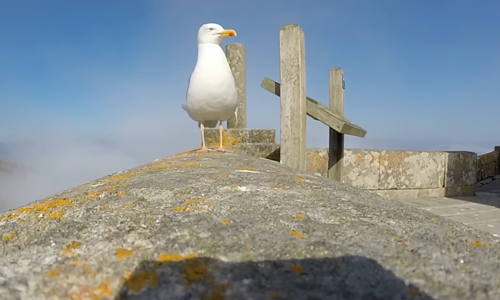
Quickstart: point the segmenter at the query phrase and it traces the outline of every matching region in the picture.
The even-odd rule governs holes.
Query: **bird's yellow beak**
[[[237,36],[237,34],[235,30],[231,29],[227,29],[222,32],[221,32],[220,36],[225,37],[233,37]]]

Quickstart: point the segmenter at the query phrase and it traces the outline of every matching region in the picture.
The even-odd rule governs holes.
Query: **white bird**
[[[198,32],[198,57],[196,65],[189,79],[186,98],[181,107],[187,112],[191,119],[197,121],[201,131],[202,141],[202,147],[195,152],[207,152],[213,150],[206,147],[205,143],[204,132],[205,127],[214,128],[219,121],[220,145],[217,151],[226,152],[232,152],[223,148],[222,139],[223,126],[221,122],[226,121],[234,115],[237,107],[237,91],[234,78],[221,45],[222,39],[226,37],[233,37],[237,35],[235,30],[229,29],[224,29],[220,24],[209,23],[201,26]]]

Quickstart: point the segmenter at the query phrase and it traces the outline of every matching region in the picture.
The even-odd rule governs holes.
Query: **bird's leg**
[[[200,127],[202,139],[202,145],[201,149],[200,149],[195,152],[200,153],[206,152],[213,151],[213,150],[206,147],[204,135],[204,130],[205,128],[203,124],[201,123],[200,122]]]
[[[222,121],[219,121],[219,129],[220,141],[220,145],[217,151],[222,152],[233,152],[233,151],[226,149],[223,148],[223,125]]]

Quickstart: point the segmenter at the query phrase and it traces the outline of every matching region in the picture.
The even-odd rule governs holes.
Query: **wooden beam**
[[[328,107],[309,97],[306,97],[306,114],[316,120],[317,120],[334,129],[338,132],[346,135],[350,135],[360,137],[365,137],[366,131],[346,118],[335,113],[330,111]],[[268,78],[264,78],[261,84],[261,87],[278,96],[280,96],[281,85],[278,83]]]
[[[246,119],[247,115],[246,106],[246,64],[245,45],[238,43],[231,43],[226,46],[226,56],[233,75],[238,93],[238,105],[234,116],[227,121],[227,128],[246,128],[247,126]]]
[[[328,173],[328,177],[337,181],[342,181],[342,180],[344,149],[344,134],[339,132],[332,128],[329,128],[329,152]],[[345,109],[344,106],[344,87],[343,70],[340,68],[332,68],[329,72],[329,105],[330,111],[343,117]]]
[[[281,28],[279,33],[280,41],[280,77],[282,83],[280,101],[281,118],[280,135],[280,163],[302,171],[306,171],[306,81],[305,58],[305,43],[303,30],[297,24],[290,24]]]

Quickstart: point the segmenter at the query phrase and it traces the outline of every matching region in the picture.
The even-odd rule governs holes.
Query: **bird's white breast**
[[[192,119],[199,122],[213,120],[227,120],[233,115],[237,106],[237,92],[233,76],[230,68],[223,51],[219,45],[213,44],[199,44],[198,60],[196,66],[190,78],[184,107]]]

